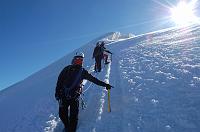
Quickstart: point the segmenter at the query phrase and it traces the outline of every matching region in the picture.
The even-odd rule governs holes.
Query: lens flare
[[[197,0],[194,0],[189,3],[184,2],[186,1],[180,1],[177,6],[170,9],[171,13],[171,17],[172,21],[173,21],[178,25],[182,26],[186,25],[191,24],[199,23],[199,19],[195,14],[195,7]]]

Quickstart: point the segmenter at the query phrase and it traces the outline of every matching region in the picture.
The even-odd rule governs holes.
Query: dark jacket
[[[103,53],[104,49],[103,50],[102,46],[98,45],[99,46],[96,46],[93,52],[93,58],[97,57],[101,57],[102,58],[103,57]]]
[[[82,83],[83,79],[89,80],[90,81],[96,84],[101,86],[105,87],[109,84],[104,83],[106,82],[101,81],[94,77],[86,70],[81,66],[79,65],[70,65],[66,67],[61,71],[61,72],[58,78],[56,89],[56,93],[55,96],[58,96],[60,98],[64,97],[64,93],[65,87],[70,87],[73,83],[77,76],[78,73],[79,75],[79,71],[82,69],[81,75],[80,76],[80,80],[78,80],[78,81],[75,85],[73,89],[74,89],[74,93],[75,92],[80,89],[80,84]]]

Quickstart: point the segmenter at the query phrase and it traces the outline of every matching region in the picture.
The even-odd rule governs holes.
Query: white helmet
[[[84,58],[84,53],[80,52],[76,52],[76,53],[75,57],[79,57]]]

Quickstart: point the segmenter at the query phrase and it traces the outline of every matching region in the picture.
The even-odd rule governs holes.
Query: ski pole
[[[111,111],[110,98],[110,89],[108,89],[108,112],[112,112]]]

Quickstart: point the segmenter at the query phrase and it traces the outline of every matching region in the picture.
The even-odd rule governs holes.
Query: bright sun
[[[172,8],[171,9],[171,19],[178,25],[182,26],[190,24],[198,23],[199,22],[199,18],[196,16],[195,15],[195,5],[197,1],[198,0],[193,0],[189,3],[184,2],[186,1],[180,1],[176,7]]]

